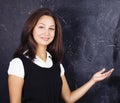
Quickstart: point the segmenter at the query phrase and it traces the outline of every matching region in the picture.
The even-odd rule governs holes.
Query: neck
[[[36,55],[44,61],[46,61],[47,57],[47,52],[46,54],[47,50],[46,52],[46,47],[39,47],[37,50],[37,51]]]

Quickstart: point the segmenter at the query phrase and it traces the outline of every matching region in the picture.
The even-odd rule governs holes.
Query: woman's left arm
[[[63,84],[62,87],[62,96],[66,103],[74,103],[75,102],[83,96],[94,84],[107,78],[111,75],[114,69],[108,70],[110,71],[105,72],[105,69],[103,69],[94,74],[90,80],[82,86],[75,90],[71,92],[65,76],[64,74],[62,77],[61,76]]]

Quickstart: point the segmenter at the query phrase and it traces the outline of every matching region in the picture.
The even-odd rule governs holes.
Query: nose
[[[45,35],[49,35],[49,29],[45,29]]]

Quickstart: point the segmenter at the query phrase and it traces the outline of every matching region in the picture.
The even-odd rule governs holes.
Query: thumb
[[[106,69],[104,67],[103,69],[98,72],[102,74]]]

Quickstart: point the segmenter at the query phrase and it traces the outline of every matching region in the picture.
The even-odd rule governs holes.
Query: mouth
[[[42,40],[47,41],[49,40],[49,37],[41,37]]]

